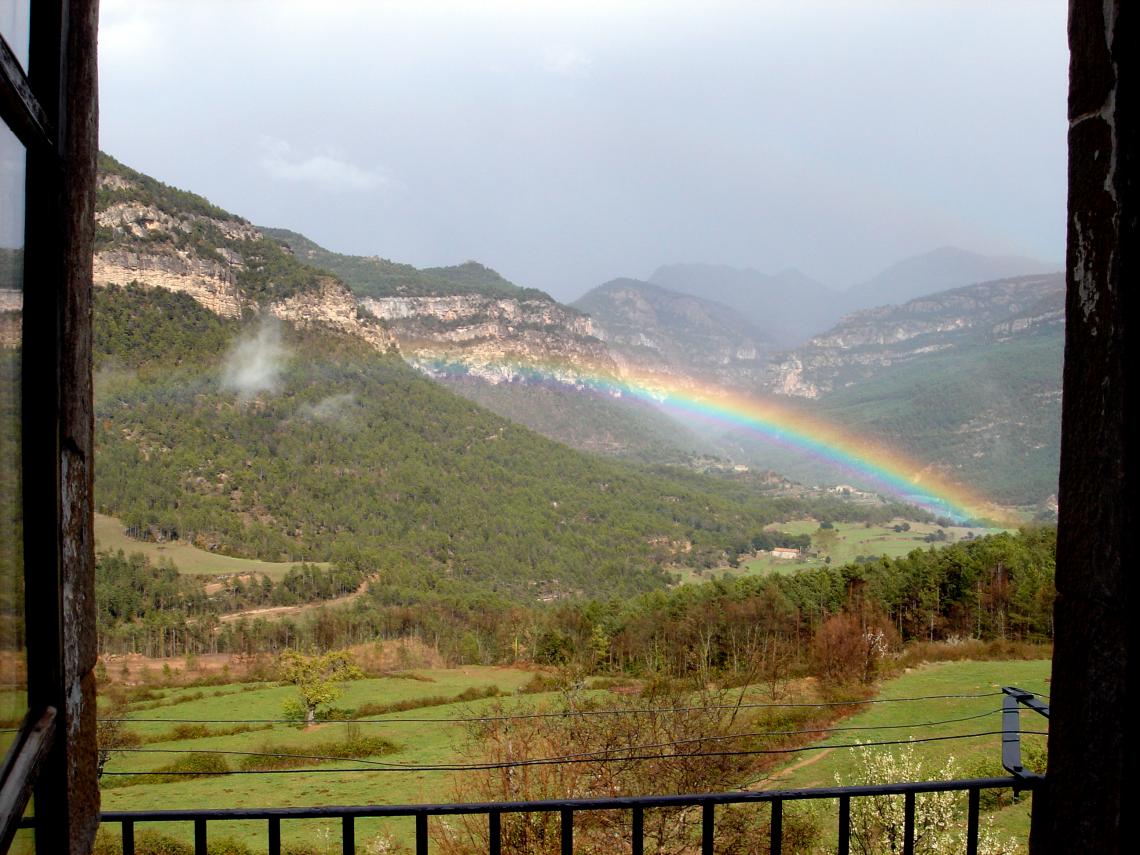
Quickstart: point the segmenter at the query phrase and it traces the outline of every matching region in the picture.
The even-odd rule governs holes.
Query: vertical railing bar
[[[270,817],[268,820],[268,846],[267,855],[281,855],[280,817]]]
[[[574,813],[572,809],[564,808],[561,811],[561,855],[573,855],[573,817]]]
[[[850,849],[850,796],[842,795],[839,800],[838,851],[839,855],[849,855]]]
[[[342,851],[343,855],[355,855],[355,841],[354,816],[346,814],[342,818]]]
[[[1017,698],[1007,694],[1003,699],[1002,722],[1002,766],[1013,775],[1018,776],[1023,774],[1020,743],[1020,708]]]
[[[774,799],[771,803],[770,844],[770,855],[781,855],[782,849],[782,799]]]
[[[977,855],[978,851],[979,825],[980,801],[980,788],[974,787],[969,789],[967,833],[967,855]]]
[[[207,822],[205,818],[198,817],[194,821],[195,855],[208,855],[207,834]]]
[[[428,817],[426,813],[416,813],[415,820],[416,855],[428,855]]]
[[[969,798],[964,852],[968,855],[977,855],[980,847],[980,797],[982,786],[991,781],[962,781],[963,786],[955,792],[965,792]],[[914,855],[916,848],[917,795],[927,790],[916,787],[896,794],[904,797],[904,835],[901,855]],[[713,855],[715,846],[715,814],[717,801],[705,795],[687,803],[701,808],[701,855]],[[856,797],[842,787],[839,793],[832,791],[831,797],[838,797],[838,852],[842,855],[851,855],[851,798]],[[774,793],[766,799],[770,804],[770,855],[782,855],[784,799]],[[631,812],[631,855],[644,855],[646,804],[631,800],[625,804]],[[483,808],[488,816],[488,855],[502,855],[502,809],[510,805],[488,805]],[[560,812],[560,855],[574,855],[574,808],[563,801],[563,806],[553,807]],[[140,812],[129,818],[107,820],[120,822],[121,855],[136,855],[135,827],[140,817],[145,821],[152,821],[150,815]],[[208,822],[212,819],[222,819],[224,812],[187,817],[194,825],[194,855],[208,855]],[[327,815],[334,817],[339,813],[342,823],[342,851],[344,855],[356,855],[355,816],[332,808]],[[429,855],[428,827],[431,808],[414,812],[416,847],[416,855]],[[281,855],[281,817],[262,814],[267,820],[267,855]],[[604,800],[578,805],[583,809],[603,808]],[[736,803],[734,799],[725,799],[725,803]],[[813,798],[805,792],[801,797]]]
[[[501,855],[501,813],[498,811],[492,811],[488,813],[489,833],[489,855]]]
[[[915,792],[906,792],[904,798],[904,840],[903,855],[914,855],[915,819]]]

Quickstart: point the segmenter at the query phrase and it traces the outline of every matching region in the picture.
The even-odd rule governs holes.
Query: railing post
[[[207,832],[207,822],[205,818],[195,818],[194,823],[195,855],[208,855]]]
[[[1023,771],[1021,760],[1020,741],[1020,708],[1018,698],[1010,694],[1006,694],[1003,699],[1002,724],[1002,763],[1004,768],[1015,776],[1020,776]]]
[[[280,817],[270,817],[268,820],[268,855],[281,855]]]
[[[489,835],[489,855],[501,855],[501,813],[498,811],[492,811],[488,813]]]
[[[416,813],[415,820],[416,855],[428,855],[428,817],[426,813]]]
[[[915,794],[913,791],[905,793],[904,800],[904,840],[903,855],[914,855],[915,819]]]
[[[561,855],[573,855],[573,809],[563,808],[561,811]]]
[[[852,798],[904,798],[904,819],[901,830],[904,834],[897,855],[914,855],[918,849],[917,804],[919,796],[929,792],[965,793],[969,799],[965,841],[961,851],[969,855],[979,855],[980,797],[982,789],[1017,787],[1036,789],[1043,779],[1027,770],[1023,777],[998,777],[928,783],[917,782],[810,790],[697,794],[690,796],[655,796],[528,802],[499,802],[480,804],[310,808],[293,812],[272,809],[184,809],[103,813],[104,830],[119,823],[123,855],[136,855],[136,824],[158,822],[193,823],[194,855],[207,855],[209,822],[267,821],[267,855],[282,855],[281,819],[305,818],[339,819],[342,826],[341,855],[356,855],[355,825],[357,817],[413,817],[416,855],[429,855],[429,825],[431,816],[455,813],[473,816],[487,814],[487,855],[501,855],[503,848],[502,813],[525,811],[541,812],[546,824],[559,814],[560,855],[574,855],[574,813],[583,810],[602,810],[620,815],[630,810],[630,855],[645,855],[646,810],[665,810],[693,834],[697,808],[700,812],[700,855],[714,855],[716,844],[716,811],[719,804],[751,804],[750,810],[763,811],[763,802],[770,804],[769,845],[766,851],[773,855],[782,855],[784,803],[790,799],[838,799],[837,852],[850,855],[852,834]],[[763,848],[762,840],[749,841],[749,847]]]
[[[850,849],[850,796],[842,795],[839,799],[838,851],[839,855],[849,855]]]
[[[980,800],[980,790],[976,787],[971,787],[969,791],[968,801],[967,842],[966,855],[977,855],[978,851]]]
[[[342,818],[342,851],[343,855],[355,855],[354,816],[345,814]]]

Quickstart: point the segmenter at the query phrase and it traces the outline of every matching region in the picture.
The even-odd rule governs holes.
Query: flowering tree
[[[902,852],[904,847],[905,809],[904,796],[861,796],[851,800],[851,837],[853,848],[864,855],[891,855]],[[914,855],[939,855],[966,851],[964,823],[960,793],[952,792],[918,793],[915,798],[914,829]],[[859,747],[860,768],[856,780],[846,781],[837,773],[836,780],[840,785],[859,784],[892,784],[909,781],[934,780],[950,780],[959,776],[954,756],[948,757],[944,766],[931,775],[924,771],[924,765],[911,743],[897,753],[875,750],[868,746]],[[979,828],[978,855],[1012,855],[1019,850],[1013,843],[1000,839],[989,827]]]

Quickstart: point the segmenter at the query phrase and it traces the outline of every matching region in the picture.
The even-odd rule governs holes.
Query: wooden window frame
[[[88,851],[98,824],[98,790],[94,775],[95,732],[92,501],[90,262],[82,260],[92,251],[97,114],[95,72],[97,0],[31,0],[27,70],[0,36],[0,117],[26,149],[25,220],[21,392],[22,493],[28,712],[0,770],[0,853],[8,850],[31,797],[35,795],[35,839],[37,852],[63,853]]]

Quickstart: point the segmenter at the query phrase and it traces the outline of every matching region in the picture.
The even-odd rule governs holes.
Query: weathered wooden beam
[[[1126,720],[1131,715],[1129,681],[1136,662],[1130,625],[1135,619],[1134,558],[1136,551],[1136,433],[1128,398],[1128,375],[1136,372],[1134,312],[1138,242],[1136,191],[1137,173],[1135,96],[1138,58],[1129,18],[1136,16],[1136,4],[1115,0],[1070,0],[1069,183],[1066,268],[1067,304],[1056,583],[1057,591],[1048,769],[1044,788],[1035,791],[1030,848],[1033,853],[1124,852],[1126,824],[1122,821],[1124,777],[1128,762]]]

